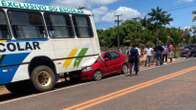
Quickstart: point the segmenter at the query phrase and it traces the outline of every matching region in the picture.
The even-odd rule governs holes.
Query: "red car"
[[[105,76],[112,75],[120,73],[128,73],[129,71],[128,64],[127,66],[128,59],[127,55],[125,55],[117,51],[108,51],[110,52],[106,52],[102,53],[101,57],[98,58],[96,62],[92,65],[88,67],[82,69],[82,71],[80,75],[82,81],[83,80],[100,80]]]

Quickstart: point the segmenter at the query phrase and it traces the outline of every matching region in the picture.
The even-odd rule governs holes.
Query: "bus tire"
[[[33,85],[37,91],[42,92],[48,91],[53,89],[56,83],[56,80],[54,72],[50,67],[44,65],[40,65],[40,66],[35,67],[32,72],[31,75],[31,80],[33,84]]]
[[[7,89],[8,90],[13,94],[25,94],[28,93],[26,94],[31,93],[35,90],[34,89],[32,83],[28,80],[27,81],[23,81],[7,84],[5,85]]]

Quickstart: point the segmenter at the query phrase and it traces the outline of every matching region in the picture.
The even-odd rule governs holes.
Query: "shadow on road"
[[[8,93],[1,95],[0,96],[0,102],[7,101],[9,100],[18,98],[32,95],[39,94],[41,93],[33,92],[33,91],[30,93],[24,93],[16,94]],[[74,85],[81,83],[85,83],[85,82],[74,80],[76,81],[65,82],[59,83],[56,85],[54,90],[55,90],[66,87]]]
[[[33,92],[29,93],[25,93],[15,94],[9,93],[1,95],[0,96],[0,102],[6,101],[10,100],[24,97],[38,94],[41,94],[36,92]],[[90,82],[92,81],[82,81],[75,79],[76,80],[71,80],[73,81],[59,83],[56,85],[54,90],[56,90],[67,87],[73,86],[79,84]],[[106,79],[112,76],[112,77],[115,76],[120,75],[118,74],[114,75],[111,75],[104,78],[105,79]]]

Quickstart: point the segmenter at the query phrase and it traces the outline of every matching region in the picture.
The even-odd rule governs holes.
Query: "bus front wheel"
[[[48,91],[54,88],[54,87],[56,83],[54,71],[49,67],[48,66],[40,65],[42,66],[38,66],[34,68],[31,74],[31,80],[36,90],[38,90],[40,92]]]

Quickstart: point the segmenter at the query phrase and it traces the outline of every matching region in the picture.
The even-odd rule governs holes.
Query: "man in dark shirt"
[[[164,50],[164,48],[160,45],[159,45],[155,48],[156,56],[156,65],[158,66],[163,64],[162,59],[162,54]]]
[[[132,70],[134,66],[135,75],[138,75],[139,69],[139,53],[136,47],[136,45],[132,45],[134,46],[129,50],[129,57],[130,71],[130,75],[132,75]]]

